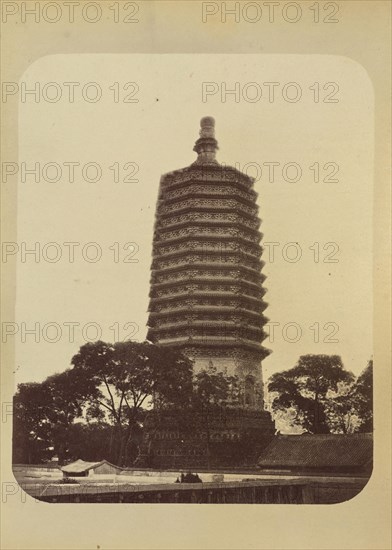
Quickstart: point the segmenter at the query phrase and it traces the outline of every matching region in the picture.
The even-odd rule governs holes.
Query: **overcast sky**
[[[269,55],[91,55],[46,56],[33,63],[21,78],[20,87],[32,88],[39,81],[39,98],[26,97],[19,105],[19,163],[40,163],[41,175],[38,183],[29,175],[18,183],[18,231],[16,320],[19,332],[13,337],[16,348],[16,382],[39,381],[68,367],[72,356],[87,339],[94,339],[96,324],[101,328],[101,339],[111,341],[132,334],[134,339],[145,339],[154,217],[160,175],[194,162],[193,144],[198,137],[200,117],[210,115],[216,119],[216,137],[219,143],[218,161],[246,170],[255,177],[266,250],[264,254],[268,308],[265,315],[275,324],[274,340],[264,342],[274,352],[263,362],[264,378],[279,370],[292,367],[302,353],[340,354],[346,367],[359,375],[372,353],[372,210],[373,176],[373,98],[371,85],[365,70],[349,58],[331,56]],[[99,163],[103,175],[96,183],[84,179],[80,168],[90,162]],[[45,177],[55,179],[52,167],[45,173],[45,163],[59,163],[63,172],[58,182],[44,182]],[[22,241],[30,248],[40,242],[39,263],[32,255],[22,256]],[[81,91],[88,81],[97,84],[83,89],[91,100],[98,89],[103,97],[95,103],[84,99]],[[24,322],[29,330],[38,322],[39,342],[31,334],[23,335]],[[75,162],[75,182],[70,182],[66,163]],[[278,162],[273,183],[269,181],[268,163]],[[233,89],[238,81],[241,96],[224,95],[224,88]],[[76,81],[74,103],[68,101],[70,86],[63,83]],[[281,168],[288,163],[298,164],[303,176],[295,183],[296,167]],[[138,182],[115,182],[118,162],[120,181],[127,175]],[[210,82],[211,95],[202,98],[203,82]],[[67,242],[81,243],[74,248],[74,262],[69,262],[70,246]],[[62,96],[56,103],[46,101],[61,89]],[[93,180],[95,173],[93,166],[84,175]],[[97,250],[103,254],[100,260],[92,262]],[[58,262],[47,261],[61,251]],[[277,82],[272,97],[269,82]],[[48,82],[59,83],[54,87],[43,88]],[[74,322],[74,342],[69,336]],[[43,247],[53,242],[58,243],[57,247]],[[83,249],[86,242],[98,244]],[[315,182],[318,166],[320,181]],[[322,181],[327,176],[337,181]],[[293,81],[297,86],[283,87]]]

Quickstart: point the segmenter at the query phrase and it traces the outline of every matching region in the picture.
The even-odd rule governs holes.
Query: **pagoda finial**
[[[199,133],[200,137],[213,138],[215,138],[215,119],[212,117],[206,116],[208,117],[203,117],[200,122],[200,124],[201,128]]]
[[[201,118],[200,125],[200,129],[199,133],[200,137],[196,142],[193,150],[198,153],[198,157],[196,161],[197,164],[218,164],[215,157],[218,149],[218,144],[215,138],[215,118],[208,116]]]

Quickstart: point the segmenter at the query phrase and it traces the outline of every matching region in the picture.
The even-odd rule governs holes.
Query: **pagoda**
[[[261,344],[266,335],[263,328],[267,321],[263,313],[267,305],[262,298],[265,292],[263,287],[261,234],[259,228],[261,222],[258,216],[257,195],[253,188],[254,179],[231,167],[220,165],[216,159],[218,144],[215,138],[215,121],[211,116],[201,119],[200,136],[194,147],[198,157],[189,167],[165,174],[160,181],[153,245],[153,255],[147,339],[155,343],[177,347],[193,360],[195,370],[207,369],[211,364],[230,375],[236,375],[244,382],[244,405],[259,408],[262,404],[262,377],[261,362],[270,352]]]
[[[241,407],[247,419],[244,424],[273,434],[273,424],[268,413],[263,408],[262,360],[270,353],[261,343],[266,336],[264,329],[267,319],[263,313],[267,305],[263,298],[265,291],[263,287],[261,233],[254,179],[232,167],[219,164],[216,158],[218,144],[215,138],[215,120],[211,117],[203,117],[199,136],[193,148],[198,157],[190,166],[162,175],[160,182],[153,241],[153,254],[147,340],[154,343],[177,348],[194,361],[194,370],[198,371],[213,366],[227,374],[237,376],[242,388],[243,402]],[[231,417],[224,422],[226,428],[231,434],[229,424],[238,434],[243,422]],[[217,421],[217,432],[222,428]]]

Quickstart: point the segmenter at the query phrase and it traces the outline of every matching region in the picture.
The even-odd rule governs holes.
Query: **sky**
[[[219,147],[218,160],[254,176],[262,225],[268,309],[264,312],[275,330],[264,343],[273,353],[263,362],[264,380],[275,372],[292,367],[303,353],[341,354],[345,367],[359,375],[372,355],[372,286],[373,92],[367,73],[358,63],[341,56],[303,55],[82,54],[41,57],[26,70],[19,83],[19,132],[17,240],[8,247],[17,263],[15,322],[6,338],[15,342],[15,383],[39,381],[70,366],[71,358],[87,340],[145,339],[154,218],[160,175],[188,165],[197,158],[192,146],[198,137],[200,117],[214,116]],[[38,163],[38,180],[24,171]],[[36,87],[37,97],[23,92]],[[36,247],[37,257],[23,251]],[[68,100],[73,86],[74,102]]]

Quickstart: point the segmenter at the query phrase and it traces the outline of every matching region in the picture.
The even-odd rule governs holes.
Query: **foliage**
[[[131,442],[140,431],[147,409],[153,407],[157,410],[186,403],[190,398],[192,386],[192,362],[180,353],[172,349],[156,346],[147,342],[137,343],[129,341],[110,344],[99,342],[85,344],[73,358],[74,371],[80,376],[93,381],[94,388],[86,412],[88,418],[103,420],[105,410],[107,417],[115,428],[117,451],[115,463],[121,465],[128,465],[130,460],[129,453]]]
[[[68,441],[68,435],[69,429],[75,419],[81,415],[83,406],[88,396],[88,392],[75,378],[73,372],[69,369],[61,373],[50,376],[43,383],[30,383],[20,384],[14,397],[14,416],[13,449],[15,462],[37,463],[50,459],[54,454],[58,455],[60,461],[65,460]]]
[[[80,422],[75,423],[71,426],[68,450],[68,460],[72,461],[79,459],[87,461],[93,461],[105,459],[112,463],[116,463],[118,456],[117,432],[115,426],[106,422],[99,421],[86,423]],[[143,429],[139,428],[134,430],[132,439],[127,442],[127,447],[126,452],[130,465],[134,461],[138,453],[138,447],[140,443]]]
[[[272,401],[272,410],[283,410],[290,409],[295,411],[294,422],[312,433],[330,433],[330,426],[328,422],[326,401],[328,392],[332,391],[337,392],[341,383],[351,384],[355,376],[350,372],[345,370],[340,357],[335,355],[305,355],[300,357],[298,363],[291,369],[281,372],[275,373],[270,379],[268,386],[269,391],[276,394]]]
[[[357,379],[353,389],[353,397],[355,410],[361,420],[361,424],[359,427],[359,432],[369,432],[373,431],[373,360],[370,360],[367,366]]]
[[[353,392],[354,383],[339,383],[337,390],[328,392],[324,403],[328,423],[331,433],[341,433],[346,434],[358,431],[361,422],[354,405]]]
[[[238,378],[234,376],[229,376],[218,370],[211,362],[209,367],[198,372],[194,375],[192,400],[189,407],[186,412],[186,421],[188,426],[188,430],[195,433],[204,432],[207,454],[207,460],[208,466],[210,466],[211,444],[211,421],[215,413],[219,413],[219,410],[229,406],[237,406],[243,403],[243,389]]]
[[[51,445],[51,426],[48,420],[51,399],[45,387],[39,383],[28,383],[24,384],[19,384],[18,389],[14,397],[13,406],[13,461],[19,463],[39,463],[49,459],[53,456],[54,452],[50,449]]]
[[[37,463],[49,460],[54,454],[58,456],[60,464],[69,459],[87,457],[91,460],[105,458],[119,465],[130,465],[136,456],[146,411],[153,406],[156,411],[175,406],[181,407],[189,405],[192,395],[192,362],[176,350],[147,343],[123,342],[112,344],[99,341],[83,345],[72,360],[73,368],[49,377],[41,383],[20,384],[14,399],[14,462],[27,463]],[[108,445],[102,447],[99,442],[102,432],[108,437]],[[74,423],[78,418],[85,422],[82,429],[81,423]]]
[[[135,461],[144,437],[144,426],[153,411],[153,425],[159,430],[161,415],[168,411],[182,411],[176,416],[180,432],[204,431],[208,450],[210,445],[211,418],[225,407],[244,406],[245,388],[238,378],[218,371],[211,363],[207,369],[193,374],[192,362],[176,350],[148,343],[122,342],[111,344],[100,341],[83,345],[72,360],[72,368],[49,377],[41,383],[20,383],[14,398],[13,459],[15,463],[38,463],[47,461],[57,454],[60,463],[79,458],[89,461],[104,459],[123,466],[130,465]],[[286,415],[292,425],[314,433],[350,433],[356,431],[371,431],[373,427],[372,360],[357,379],[343,367],[340,357],[324,355],[303,355],[293,368],[273,375],[268,384],[273,412],[278,416]]]
[[[200,371],[194,375],[192,404],[194,408],[208,411],[219,406],[236,405],[241,401],[242,395],[241,389],[238,378],[233,376],[229,376],[222,372],[219,372],[216,367],[210,364],[208,368]]]
[[[274,374],[270,379],[268,388],[272,396],[272,409],[277,414],[285,415],[289,419],[288,424],[294,425],[312,433],[352,433],[358,431],[372,431],[372,361],[356,381],[353,374],[344,369],[340,356],[316,355],[300,356],[298,363],[292,369]]]
[[[212,424],[216,418],[220,416],[225,408],[243,404],[244,396],[243,389],[237,377],[220,372],[211,362],[207,369],[200,370],[194,374],[191,386],[186,392],[186,399],[182,399],[181,409],[176,408],[176,404],[162,410],[162,415],[155,409],[147,414],[146,421],[146,428],[147,436],[144,442],[143,454],[149,466],[153,465],[155,434],[161,430],[167,430],[168,426],[179,432],[183,438],[182,442],[187,439],[202,435],[206,447],[208,464],[210,459],[210,451]]]
[[[113,345],[102,342],[88,343],[81,347],[79,353],[73,357],[72,362],[75,371],[92,381],[94,385],[94,390],[91,401],[92,406],[99,405],[108,411],[110,418],[116,423],[121,423],[124,418],[134,415],[137,410],[143,407],[167,407],[190,394],[192,382],[192,365],[191,361],[178,352],[169,348],[163,348],[147,343],[137,343],[128,341],[117,343]]]

